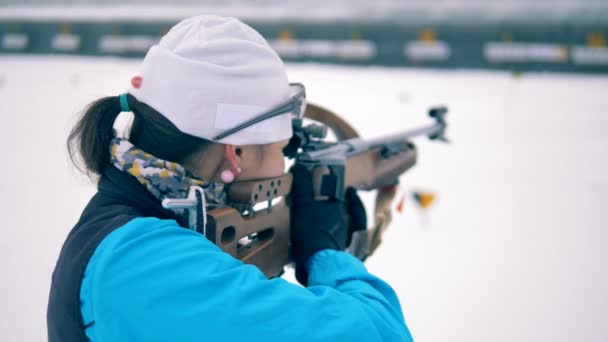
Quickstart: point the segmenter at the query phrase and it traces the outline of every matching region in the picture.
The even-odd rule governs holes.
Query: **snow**
[[[289,80],[305,83],[309,99],[345,115],[366,138],[430,123],[425,113],[431,105],[444,104],[450,107],[448,136],[453,142],[448,145],[418,139],[419,164],[402,178],[403,190],[425,189],[438,194],[437,202],[423,214],[407,196],[403,214],[395,213],[395,219],[376,254],[366,263],[369,269],[392,285],[399,295],[409,327],[417,341],[608,341],[608,264],[608,220],[604,212],[608,197],[607,76],[547,74],[514,75],[504,72],[365,68],[303,64],[288,64]],[[0,287],[0,341],[36,341],[45,339],[45,313],[51,273],[63,241],[95,189],[91,182],[70,165],[65,149],[65,139],[80,110],[95,98],[122,93],[137,70],[138,61],[112,58],[1,56],[0,61],[0,110],[3,120],[0,141],[4,154],[0,185],[3,231],[0,241],[0,264],[4,274]],[[367,207],[371,207],[372,195],[363,194]]]

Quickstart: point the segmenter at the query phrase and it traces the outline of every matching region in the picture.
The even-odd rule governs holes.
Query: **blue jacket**
[[[309,286],[305,288],[279,278],[268,280],[257,267],[245,264],[225,253],[199,233],[181,227],[177,219],[172,219],[166,215],[134,215],[130,216],[105,235],[95,247],[81,278],[79,291],[81,322],[87,337],[93,341],[241,341],[247,340],[286,341],[411,341],[412,337],[405,323],[398,299],[391,287],[378,278],[368,273],[361,262],[345,252],[326,250],[316,253],[308,262]],[[124,176],[112,172],[115,176],[102,178],[100,192],[108,188],[109,179],[124,181]],[[60,285],[63,272],[55,271],[53,286]],[[49,316],[57,316],[61,310],[52,310],[49,303]],[[49,324],[58,325],[57,317],[49,317]],[[111,193],[115,197],[122,192],[116,189]],[[115,198],[111,202],[115,211],[117,203]],[[133,206],[134,201],[130,200],[124,206]],[[139,186],[138,193],[148,190]]]

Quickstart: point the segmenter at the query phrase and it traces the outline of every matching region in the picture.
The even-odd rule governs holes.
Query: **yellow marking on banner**
[[[279,40],[285,41],[289,41],[294,39],[294,35],[292,31],[288,30],[284,30],[279,33]]]
[[[425,42],[435,42],[437,39],[437,35],[435,31],[429,28],[423,30],[419,33],[418,40]]]
[[[358,31],[353,31],[351,34],[351,40],[361,40],[363,39],[363,35]]]
[[[602,47],[606,46],[606,38],[603,32],[591,32],[587,34],[587,45],[591,47]]]
[[[71,31],[70,26],[70,25],[66,23],[62,23],[60,27],[60,33],[64,35],[70,34]]]
[[[502,40],[505,42],[512,42],[513,40],[513,36],[511,32],[503,32],[502,35]]]
[[[567,48],[565,47],[560,47],[559,50],[559,59],[563,61],[566,61],[568,59],[569,53]]]

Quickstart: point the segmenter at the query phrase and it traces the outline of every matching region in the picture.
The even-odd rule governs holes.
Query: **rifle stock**
[[[239,182],[231,184],[228,190],[228,199],[231,203],[231,207],[218,208],[207,213],[207,221],[206,234],[207,238],[227,253],[244,262],[258,266],[269,278],[280,276],[283,271],[283,267],[290,262],[289,244],[290,240],[290,220],[289,209],[285,200],[291,188],[292,177],[289,173],[279,177],[257,181]],[[267,202],[267,207],[256,211],[254,207],[259,203]],[[274,200],[278,200],[277,204],[271,205]]]

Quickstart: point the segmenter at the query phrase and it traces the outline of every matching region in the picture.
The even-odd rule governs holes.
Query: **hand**
[[[311,173],[303,166],[296,164],[290,171],[293,175],[293,183],[290,197],[291,203],[291,226],[292,258],[296,264],[296,277],[304,286],[307,282],[307,274],[304,264],[316,252],[325,249],[344,250],[350,242],[350,236],[353,230],[366,229],[366,216],[364,208],[354,189],[348,189],[345,195],[345,203],[335,200],[318,201],[314,199],[314,192]]]
[[[346,190],[345,197],[345,204],[347,211],[349,215],[349,225],[348,229],[346,246],[349,247],[352,239],[352,235],[355,231],[367,229],[367,217],[364,205],[363,204],[355,189],[351,187]]]

